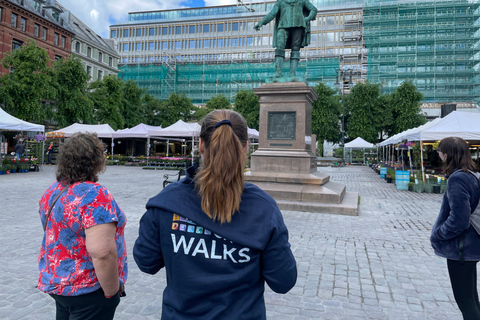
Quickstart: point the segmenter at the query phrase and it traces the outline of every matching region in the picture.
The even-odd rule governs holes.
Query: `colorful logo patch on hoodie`
[[[185,232],[192,233],[209,235],[213,234],[208,230],[200,226],[198,226],[192,221],[177,214],[173,214],[172,225],[172,230],[177,230]],[[179,222],[175,222],[175,221],[179,221]],[[183,223],[179,223],[181,222],[185,222]]]

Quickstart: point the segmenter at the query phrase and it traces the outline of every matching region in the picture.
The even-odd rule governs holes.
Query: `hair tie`
[[[218,128],[220,126],[224,124],[228,124],[231,128],[232,126],[232,122],[231,124],[230,120],[225,119],[225,120],[220,121],[215,124],[214,127],[214,128]]]

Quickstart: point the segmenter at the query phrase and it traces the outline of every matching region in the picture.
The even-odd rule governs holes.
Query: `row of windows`
[[[244,7],[230,6],[224,6],[222,7],[198,8],[166,11],[139,13],[130,13],[128,20],[131,21],[159,20],[166,19],[174,19],[190,17],[212,16],[236,14],[247,11]],[[363,6],[363,0],[311,0],[312,4],[318,8],[323,8],[331,6],[343,6],[347,5],[358,6]],[[273,7],[275,3],[265,3],[263,4],[254,4],[248,5],[248,8],[252,9],[256,12],[269,12]]]
[[[119,48],[119,52],[138,51],[170,50],[177,49],[188,49],[211,48],[236,47],[266,45],[271,45],[271,36],[255,37],[251,36],[249,37],[219,38],[220,39],[205,39],[169,41],[128,43],[120,43]],[[332,32],[322,33],[311,33],[311,43],[340,41],[343,33],[344,37],[356,35],[356,33],[348,31],[337,33]]]
[[[74,49],[76,53],[81,53],[81,43],[77,41],[76,41],[74,45]],[[87,56],[88,58],[92,58],[92,49],[91,47],[87,47]],[[98,54],[98,61],[103,64],[104,63],[103,58],[103,54],[104,53],[100,52]],[[113,66],[113,58],[111,57],[109,57],[108,65],[111,67]]]
[[[111,30],[111,38],[152,36],[169,35],[194,34],[203,33],[228,32],[235,32],[239,31],[252,30],[257,21],[250,21],[210,23],[183,25],[175,25],[159,27],[136,28],[132,29],[115,29]],[[318,15],[316,20],[312,21],[311,26],[321,25],[342,25],[347,21],[355,20],[361,17],[361,13],[337,13],[339,14],[322,15]]]
[[[98,80],[102,80],[104,76],[106,76],[105,77],[109,75],[106,71],[105,74],[104,74],[102,70],[98,70],[97,73],[97,78]],[[93,68],[87,64],[86,69],[88,76],[93,77]]]
[[[194,55],[190,54],[173,56],[178,61],[197,61],[220,60],[239,60],[252,59],[274,59],[274,50],[270,51],[260,52],[238,53],[205,54],[198,54]],[[300,52],[302,57],[309,56],[313,57],[314,56],[322,57],[329,56],[337,56],[342,53],[345,54],[344,50],[353,48],[344,48],[343,50],[338,48],[330,48],[326,49],[314,49],[302,51]],[[131,63],[154,62],[167,61],[170,56],[145,56],[141,57],[136,56],[132,57],[123,57],[121,61],[124,63]]]
[[[10,22],[11,27],[16,29],[19,28],[22,32],[27,32],[27,19],[18,15],[12,12]],[[38,24],[34,22],[34,36],[43,40],[47,41],[48,30],[46,27],[42,27]],[[61,37],[58,33],[54,33],[54,45],[59,46],[65,49],[66,41],[66,37],[62,36]],[[4,9],[0,7],[0,21],[1,21],[3,14]],[[41,37],[40,34],[40,29],[41,31]]]

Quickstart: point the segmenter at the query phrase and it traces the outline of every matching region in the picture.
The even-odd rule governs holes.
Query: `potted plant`
[[[5,173],[5,169],[2,164],[1,166],[0,164],[0,175],[4,175]]]
[[[5,169],[5,174],[10,174],[11,172],[11,168],[10,164],[7,164],[3,166]]]

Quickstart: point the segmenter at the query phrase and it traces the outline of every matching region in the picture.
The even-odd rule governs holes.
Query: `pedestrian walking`
[[[51,165],[52,164],[52,160],[54,148],[53,141],[51,141],[48,148],[47,149],[47,157],[48,155],[47,161],[48,165]]]
[[[14,148],[15,155],[15,159],[21,159],[21,158],[23,155],[25,149],[22,143],[22,140],[18,140],[18,141]]]
[[[56,320],[104,320],[113,319],[116,308],[124,291],[124,284],[127,278],[127,257],[124,233],[126,218],[108,190],[98,183],[98,174],[104,171],[106,163],[103,144],[94,133],[75,133],[60,149],[56,174],[56,180],[46,191],[40,201],[40,217],[45,230],[38,260],[40,274],[38,284],[39,289],[53,297],[56,303]]]
[[[272,290],[278,293],[286,293],[295,285],[297,276],[296,262],[291,251],[286,227],[281,213],[274,199],[254,185],[244,182],[244,171],[248,142],[247,125],[242,116],[230,110],[214,110],[206,116],[202,124],[199,141],[199,149],[203,165],[189,168],[185,179],[169,185],[158,195],[148,201],[147,210],[140,222],[139,234],[134,247],[134,258],[141,271],[155,275],[161,268],[166,267],[167,285],[163,294],[162,320],[200,319],[266,319],[264,296],[265,281]]]
[[[437,150],[440,158],[443,162],[443,167],[448,179],[448,186],[443,198],[439,215],[432,229],[431,238],[431,243],[436,254],[447,259],[447,265],[452,288],[456,302],[465,320],[480,320],[480,304],[477,289],[477,274],[476,267],[480,257],[480,237],[470,222],[470,216],[478,204],[480,195],[475,164],[472,160],[468,144],[463,139],[455,137],[449,137],[442,140],[439,144]]]

